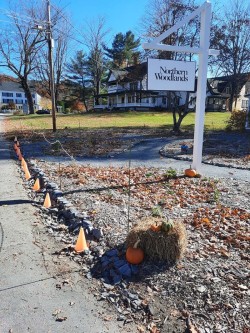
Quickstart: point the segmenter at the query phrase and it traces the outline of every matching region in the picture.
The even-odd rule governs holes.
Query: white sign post
[[[200,170],[202,161],[203,135],[204,129],[205,107],[207,79],[208,55],[218,55],[219,51],[217,50],[209,49],[211,14],[211,3],[207,1],[184,19],[157,37],[150,43],[145,43],[142,45],[144,49],[155,49],[159,50],[180,52],[187,53],[194,53],[198,54],[199,58],[198,80],[197,91],[194,138],[193,157],[192,167],[198,171]],[[161,44],[163,40],[174,32],[175,32],[182,26],[200,14],[201,15],[200,38],[200,46],[198,47],[181,46]]]

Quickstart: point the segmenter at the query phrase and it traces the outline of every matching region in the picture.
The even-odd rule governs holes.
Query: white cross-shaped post
[[[153,49],[167,51],[171,51],[187,53],[194,53],[198,54],[199,60],[198,79],[197,90],[195,122],[193,154],[193,162],[191,167],[200,172],[202,160],[203,137],[204,127],[205,109],[206,93],[207,79],[208,57],[210,55],[218,56],[219,50],[209,49],[210,37],[211,13],[211,3],[207,1],[184,19],[166,31],[149,43],[145,43],[142,45],[144,49]],[[161,44],[163,40],[174,32],[175,32],[182,26],[200,14],[201,16],[200,39],[200,43],[199,47],[180,46]]]

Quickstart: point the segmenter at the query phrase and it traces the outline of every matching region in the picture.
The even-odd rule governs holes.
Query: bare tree
[[[228,81],[230,85],[229,94],[230,94],[229,101],[229,110],[232,111],[234,103],[236,104],[238,95],[244,83],[249,79],[250,65],[250,6],[247,1],[237,0],[233,0],[230,6],[225,7],[224,12],[217,18],[217,23],[212,42],[220,51],[220,55],[214,61],[214,65],[220,75],[231,77]]]
[[[151,0],[141,23],[142,28],[141,29],[142,38],[147,41],[158,36],[170,28],[190,14],[197,7],[194,0]],[[198,34],[199,28],[199,21],[196,17],[188,23],[177,30],[177,32],[173,33],[161,42],[170,45],[176,45],[180,46],[186,45],[191,46],[197,46],[199,42]],[[158,51],[157,56],[162,59],[183,60],[191,60],[193,55],[167,51]]]
[[[106,68],[105,66],[104,51],[103,46],[105,43],[105,38],[109,31],[105,27],[105,19],[102,17],[98,17],[97,21],[89,22],[87,25],[84,35],[86,44],[89,50],[89,55],[87,65],[87,72],[91,83],[92,83],[93,91],[95,98],[95,102],[97,106],[99,103],[98,96],[101,91],[101,86],[104,76]]]
[[[68,44],[70,34],[70,30],[64,15],[63,14],[63,18],[57,14],[57,11],[53,16],[53,37],[54,41],[53,56],[53,66],[54,72],[55,98],[56,104],[57,104],[61,90],[61,81],[63,77],[64,73],[67,54]],[[47,45],[43,48],[42,48],[36,58],[35,75],[43,89],[46,89],[47,94],[51,96],[51,87],[49,67],[47,62],[48,56],[48,50]],[[46,34],[46,31],[43,33]]]
[[[2,66],[5,66],[16,76],[26,95],[28,105],[30,114],[34,114],[34,105],[32,95],[32,91],[30,86],[29,79],[35,68],[35,59],[39,51],[43,46],[45,42],[45,39],[41,32],[41,31],[33,29],[35,25],[38,25],[45,21],[44,10],[36,1],[29,2],[17,1],[16,6],[20,12],[18,12],[16,8],[9,11],[9,16],[11,21],[11,25],[5,27],[5,31],[0,34],[0,51],[3,61]]]

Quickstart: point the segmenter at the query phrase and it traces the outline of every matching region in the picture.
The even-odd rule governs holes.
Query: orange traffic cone
[[[89,250],[87,245],[84,231],[82,227],[80,227],[80,231],[78,237],[75,247],[75,251],[78,252],[83,252],[87,250],[87,251]]]
[[[28,166],[25,171],[25,176],[26,180],[29,180],[31,178],[30,171],[29,173]]]
[[[40,189],[40,183],[39,178],[37,178],[34,184],[33,189],[35,191],[39,191]]]
[[[48,194],[46,194],[43,206],[46,208],[50,208],[51,206],[51,201],[49,192],[46,193]]]

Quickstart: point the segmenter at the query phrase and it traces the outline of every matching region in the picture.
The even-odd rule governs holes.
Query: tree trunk
[[[32,93],[28,84],[27,80],[23,79],[21,82],[21,85],[24,91],[26,96],[29,109],[29,114],[34,114],[35,112],[34,108],[34,104],[33,100]]]

